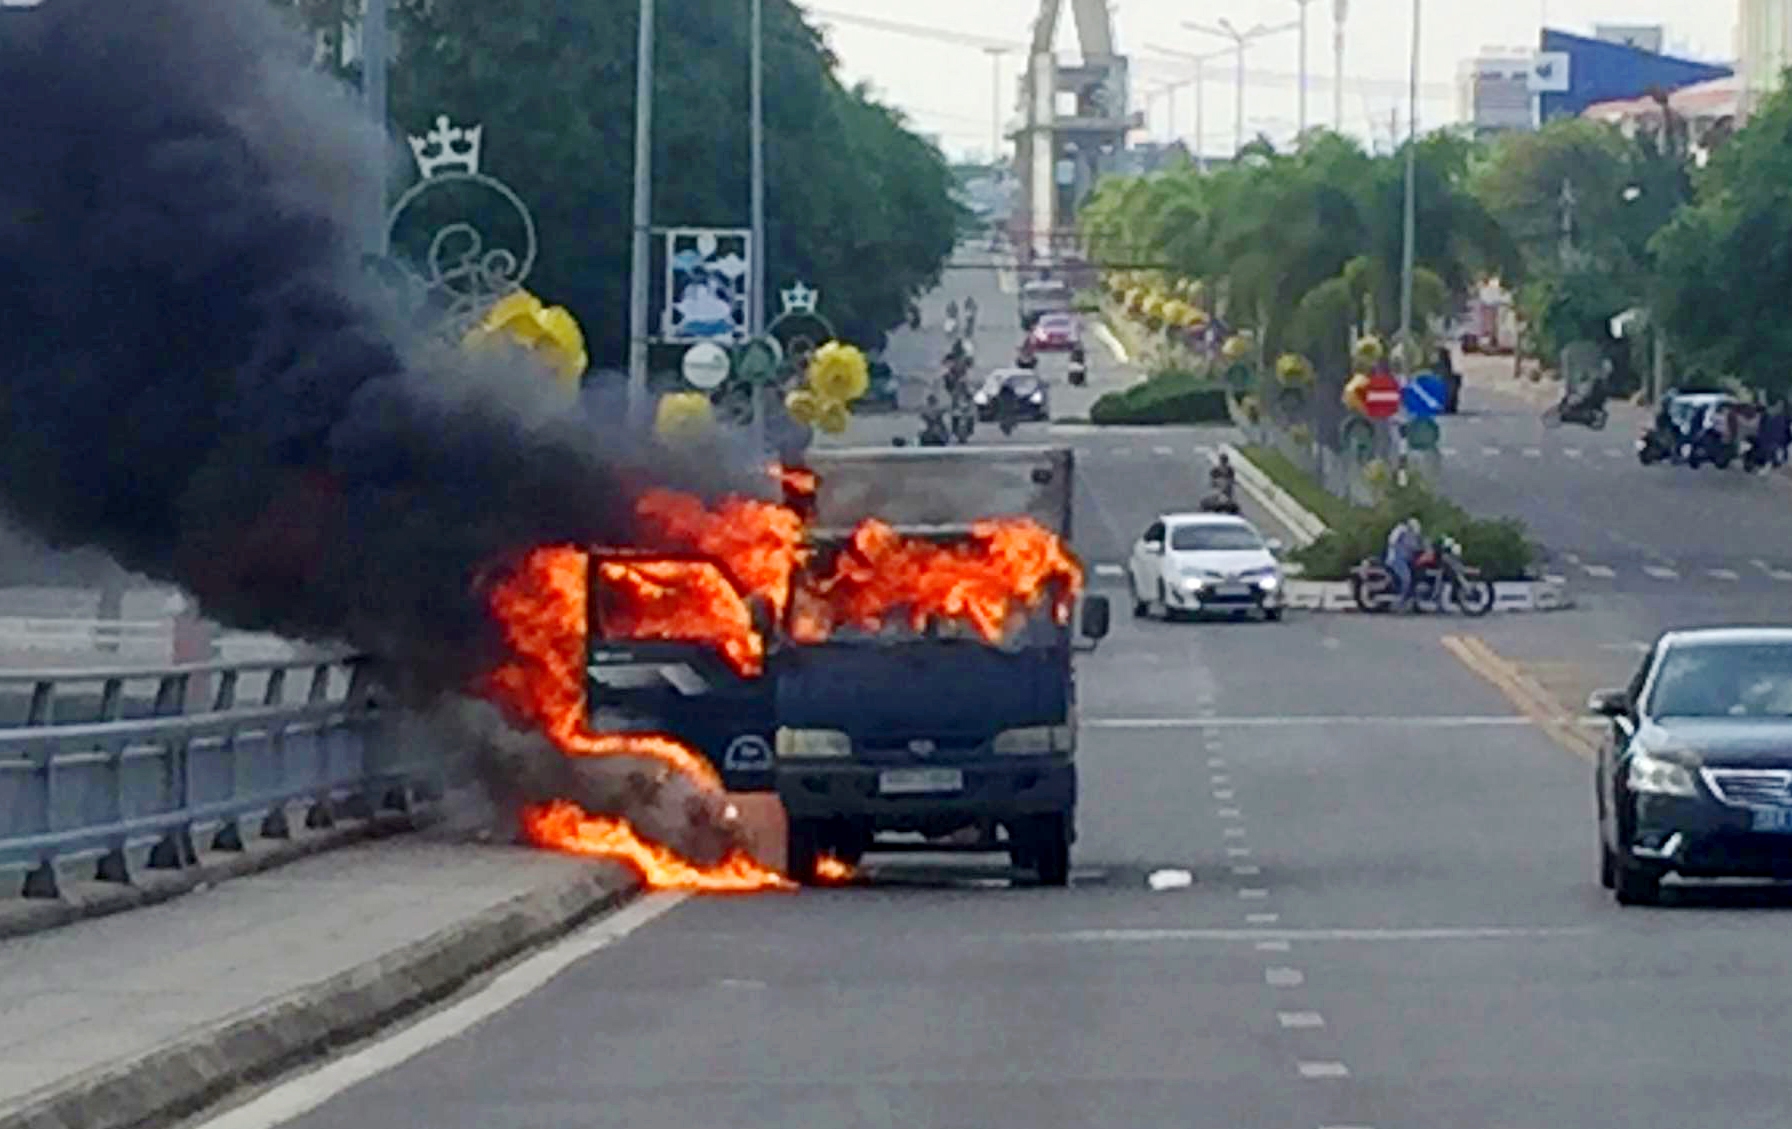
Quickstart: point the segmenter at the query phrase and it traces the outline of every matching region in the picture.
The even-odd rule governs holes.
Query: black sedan
[[[1023,368],[999,369],[989,375],[973,396],[979,420],[983,422],[995,421],[1002,391],[1006,387],[1013,395],[1016,421],[1044,421],[1049,419],[1049,401],[1045,383],[1034,370]]]
[[[1655,904],[1667,873],[1686,878],[1738,877],[1792,879],[1792,628],[1728,628],[1667,632],[1654,644],[1627,688],[1594,692],[1588,708],[1612,724],[1599,752],[1596,776],[1602,882],[1624,905]]]

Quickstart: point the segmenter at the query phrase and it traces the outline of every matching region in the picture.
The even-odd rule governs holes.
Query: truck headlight
[[[1630,791],[1638,793],[1690,797],[1697,794],[1691,774],[1686,767],[1675,762],[1638,751],[1629,760],[1626,784]]]
[[[809,759],[842,758],[850,756],[852,751],[852,740],[846,732],[829,729],[805,729],[780,727],[776,733],[776,756],[780,759]]]
[[[993,743],[993,752],[999,755],[1046,755],[1071,752],[1074,744],[1074,731],[1072,725],[1037,726],[1008,729],[997,734]]]

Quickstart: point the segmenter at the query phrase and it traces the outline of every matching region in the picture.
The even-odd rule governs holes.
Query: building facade
[[[1566,89],[1539,95],[1542,121],[1579,115],[1596,103],[1642,97],[1654,88],[1668,93],[1692,85],[1729,77],[1734,72],[1731,67],[1665,55],[1621,42],[1615,42],[1545,28],[1539,45],[1543,54],[1565,56],[1567,64]],[[1792,0],[1779,0],[1781,8]]]
[[[1792,0],[1738,0],[1738,22],[1736,30],[1736,45],[1741,88],[1741,111],[1744,119],[1767,94],[1778,88],[1787,67],[1792,65]]]
[[[1467,126],[1479,137],[1505,131],[1531,129],[1534,124],[1534,107],[1529,85],[1533,53],[1528,50],[1513,49],[1507,50],[1487,49],[1475,57],[1464,61],[1459,66],[1457,80],[1458,109],[1457,120]]]

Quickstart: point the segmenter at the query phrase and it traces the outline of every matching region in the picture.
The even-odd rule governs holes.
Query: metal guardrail
[[[26,870],[21,892],[28,897],[58,897],[63,867],[95,859],[95,879],[129,883],[133,859],[144,855],[148,868],[176,869],[196,863],[195,836],[209,831],[213,850],[245,850],[244,821],[258,820],[261,837],[279,839],[292,836],[289,807],[303,805],[306,827],[329,828],[339,815],[368,819],[378,810],[409,811],[421,788],[392,741],[382,739],[385,726],[367,659],[317,656],[293,660],[0,674],[0,870]]]

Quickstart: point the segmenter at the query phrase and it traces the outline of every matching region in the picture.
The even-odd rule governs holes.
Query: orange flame
[[[817,858],[815,866],[816,878],[825,883],[843,883],[850,880],[855,875],[855,867],[831,855],[822,855]]]
[[[745,676],[756,676],[763,671],[765,643],[742,596],[714,565],[702,561],[655,560],[634,562],[603,561],[598,567],[604,595],[603,629],[608,637],[640,640],[657,639],[715,643],[732,667]]]
[[[757,864],[741,850],[732,852],[714,867],[698,868],[664,847],[643,841],[625,820],[588,814],[573,802],[557,801],[524,811],[522,820],[525,835],[538,846],[574,854],[612,859],[626,863],[642,875],[646,885],[656,889],[682,889],[712,892],[750,892],[794,888],[793,882]]]
[[[873,519],[858,524],[827,575],[806,582],[798,591],[790,634],[799,643],[818,643],[843,626],[874,631],[901,614],[917,633],[942,620],[966,621],[991,643],[1002,639],[1015,608],[1032,609],[1051,597],[1055,619],[1065,623],[1084,580],[1082,571],[1059,537],[1030,519],[1014,518],[976,522],[966,543],[944,544],[899,535],[891,526]]]
[[[806,558],[802,518],[792,509],[767,502],[741,497],[726,497],[711,511],[699,497],[667,490],[652,490],[637,502],[637,516],[648,540],[696,553],[719,562],[744,595],[764,599],[774,616],[781,619],[786,608],[793,575]]]

